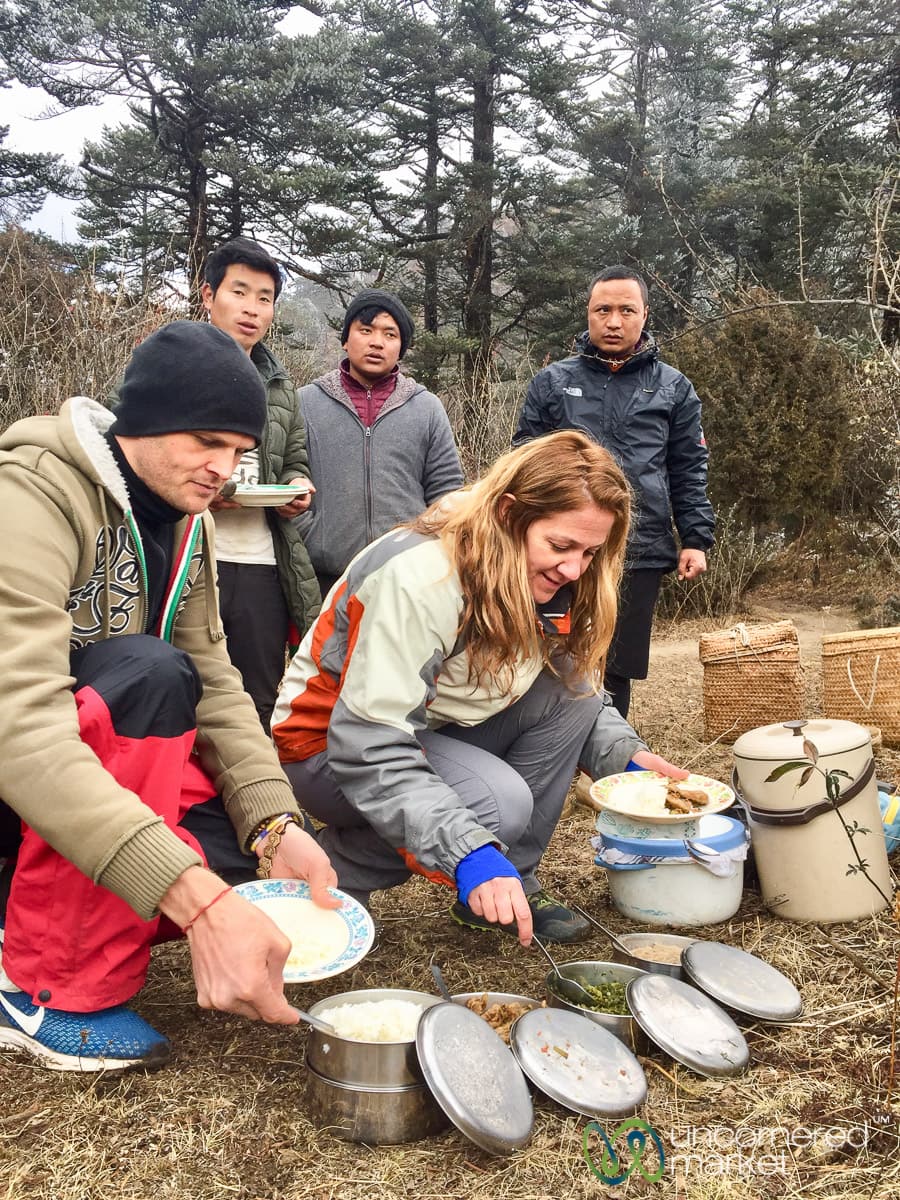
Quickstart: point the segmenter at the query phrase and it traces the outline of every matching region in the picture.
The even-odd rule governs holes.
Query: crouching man
[[[25,1049],[53,1069],[93,1070],[159,1066],[169,1057],[168,1041],[125,1004],[143,986],[153,942],[186,932],[199,1005],[274,1023],[296,1023],[281,982],[290,943],[264,914],[230,889],[259,873],[306,879],[318,904],[335,906],[326,889],[336,881],[326,855],[304,830],[294,795],[228,655],[218,612],[209,505],[244,453],[259,443],[267,410],[259,373],[237,342],[211,325],[175,321],[140,344],[126,369],[115,415],[84,397],[68,400],[57,417],[34,417],[15,423],[0,438],[0,660],[4,685],[0,709],[0,832],[6,895],[0,997],[0,1048]]]

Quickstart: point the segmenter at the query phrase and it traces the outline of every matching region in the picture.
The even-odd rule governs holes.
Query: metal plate
[[[673,1058],[702,1075],[712,1077],[736,1074],[745,1068],[749,1061],[749,1049],[741,1031],[727,1013],[708,996],[695,987],[666,975],[646,973],[635,978],[627,985],[626,996],[633,1015],[650,1038]]]
[[[734,1011],[767,1021],[792,1021],[801,1014],[803,1006],[801,994],[788,978],[767,962],[743,950],[719,942],[694,942],[683,952],[682,967],[688,979],[719,1002]]]
[[[522,1070],[541,1091],[571,1111],[590,1117],[618,1117],[633,1113],[646,1099],[647,1089],[646,1077],[637,1059],[619,1038],[603,1027],[578,1014],[563,1009],[547,1008],[526,1012],[513,1024],[510,1036],[511,1047]]]
[[[459,1131],[490,1154],[507,1154],[526,1145],[531,1136],[534,1114],[527,1082],[508,1047],[483,1019],[463,1005],[443,1001],[428,1009],[419,1022],[416,1038],[417,1050],[425,1079],[438,1103]]]

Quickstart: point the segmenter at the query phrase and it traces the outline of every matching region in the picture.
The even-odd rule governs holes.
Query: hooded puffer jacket
[[[659,360],[656,342],[645,332],[642,348],[616,371],[611,370],[585,332],[576,340],[577,353],[540,371],[530,383],[513,442],[517,445],[532,438],[562,429],[579,429],[613,453],[634,490],[635,510],[629,544],[628,566],[669,570],[677,566],[678,552],[672,526],[674,520],[682,548],[708,549],[713,543],[714,514],[706,493],[708,452],[701,425],[701,403],[690,381],[680,372]]]

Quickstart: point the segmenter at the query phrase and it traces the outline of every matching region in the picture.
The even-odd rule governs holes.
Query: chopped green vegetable
[[[586,1003],[578,1006],[595,1011],[607,1013],[614,1015],[629,1015],[629,1010],[625,997],[625,984],[618,981],[610,981],[592,985],[583,980],[577,980],[594,1001],[591,1005]]]

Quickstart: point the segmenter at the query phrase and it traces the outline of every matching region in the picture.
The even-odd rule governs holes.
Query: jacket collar
[[[592,366],[607,372],[619,374],[628,373],[653,362],[658,358],[659,350],[658,344],[652,334],[646,330],[642,333],[641,339],[633,355],[624,361],[620,367],[614,372],[605,361],[603,352],[590,341],[589,334],[586,329],[575,340],[575,354],[588,360]]]

